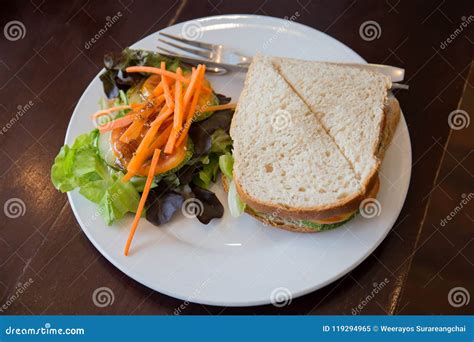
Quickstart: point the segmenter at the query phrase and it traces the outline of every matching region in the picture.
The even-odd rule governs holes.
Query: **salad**
[[[227,173],[232,163],[231,151],[232,141],[228,133],[235,106],[228,97],[215,93],[210,83],[205,77],[205,65],[191,67],[182,63],[177,59],[170,59],[151,51],[126,49],[119,54],[107,54],[104,59],[105,71],[99,76],[106,96],[99,101],[100,110],[91,116],[96,128],[90,132],[78,136],[72,144],[63,146],[56,157],[51,170],[52,183],[61,193],[78,189],[80,194],[97,205],[98,212],[108,225],[122,218],[129,212],[135,216],[124,252],[127,256],[136,229],[142,216],[153,224],[158,226],[168,222],[186,201],[196,201],[195,216],[200,222],[207,224],[214,218],[222,217],[224,208],[209,187],[217,178],[221,166]]]

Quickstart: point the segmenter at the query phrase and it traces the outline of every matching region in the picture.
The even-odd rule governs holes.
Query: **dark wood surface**
[[[3,128],[0,137],[1,206],[14,197],[25,203],[24,216],[9,218],[3,210],[0,222],[0,304],[1,314],[173,314],[182,301],[154,292],[131,279],[112,266],[91,244],[81,230],[64,195],[57,192],[50,183],[50,166],[63,141],[69,118],[80,95],[101,67],[103,53],[112,50],[120,50],[146,35],[179,22],[205,16],[234,13],[247,13],[283,17],[299,13],[298,21],[328,34],[348,45],[370,62],[397,65],[406,69],[406,81],[411,90],[397,92],[410,131],[413,154],[413,167],[410,189],[403,209],[392,231],[376,251],[352,272],[322,289],[293,301],[286,307],[223,308],[189,304],[182,314],[351,314],[373,290],[373,284],[387,280],[387,285],[375,296],[362,305],[361,314],[473,314],[473,302],[459,306],[449,302],[449,292],[457,287],[474,296],[473,204],[469,201],[459,209],[461,201],[471,198],[473,190],[473,123],[460,130],[449,129],[448,115],[460,107],[466,111],[455,114],[470,119],[474,112],[473,94],[474,72],[471,67],[474,37],[474,17],[469,18],[473,9],[471,1],[319,1],[313,0],[283,1],[223,1],[219,0],[187,1],[54,1],[2,1],[1,28],[14,19],[22,22],[27,32],[22,40],[11,41],[0,35],[0,124]],[[115,302],[104,308],[95,307],[91,299],[93,291],[102,285],[113,289]],[[119,10],[124,16],[88,50],[83,46],[103,25],[107,16],[114,16]],[[367,20],[375,20],[382,27],[379,39],[365,42],[359,34],[359,27]],[[441,220],[454,212],[453,218],[445,222]],[[24,288],[28,287],[17,297],[18,288]],[[462,23],[471,20],[460,32]],[[16,115],[21,107],[25,113]]]

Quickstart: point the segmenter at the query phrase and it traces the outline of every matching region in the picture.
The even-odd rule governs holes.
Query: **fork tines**
[[[159,34],[169,39],[170,39],[192,46],[200,48],[198,49],[180,45],[174,43],[160,38],[159,41],[170,46],[183,51],[202,57],[209,59],[212,58],[212,53],[213,45],[208,43],[188,39],[160,32]]]

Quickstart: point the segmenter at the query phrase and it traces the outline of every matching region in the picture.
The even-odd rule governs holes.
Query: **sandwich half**
[[[353,167],[357,177],[361,181],[364,188],[369,189],[377,176],[381,161],[377,153],[380,147],[385,116],[384,107],[387,97],[387,91],[391,86],[390,80],[387,76],[367,70],[341,64],[312,61],[302,61],[293,59],[273,58],[274,65],[282,76],[305,102],[316,116]]]
[[[375,197],[379,189],[378,172],[384,149],[391,137],[383,132],[397,120],[392,120],[387,124],[385,109],[390,81],[385,76],[353,68],[326,63],[311,62],[269,57],[257,55],[249,69],[244,87],[233,118],[230,133],[233,140],[233,163],[232,177],[224,177],[224,185],[245,204],[245,211],[267,224],[297,232],[313,232],[335,228],[354,217],[361,202],[368,197]]]

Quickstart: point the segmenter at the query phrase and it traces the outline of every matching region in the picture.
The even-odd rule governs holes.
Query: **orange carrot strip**
[[[182,83],[178,80],[176,80],[175,91],[175,114],[173,124],[173,128],[176,129],[180,128],[182,123],[183,106],[182,89]],[[178,76],[182,76],[182,72],[181,68],[178,67],[176,72]]]
[[[185,113],[188,105],[195,90],[196,83],[202,69],[203,65],[198,65],[197,69],[193,69],[193,71],[189,85],[186,90],[183,100],[183,113]]]
[[[177,76],[177,74],[167,70],[164,71],[159,68],[154,67],[140,66],[132,66],[126,68],[126,72],[130,72],[130,73],[134,72],[151,73],[162,75],[164,75],[175,80],[179,78],[180,81],[186,84],[190,83],[190,79],[183,76]],[[212,92],[212,89],[204,86],[203,89],[207,92]]]
[[[227,109],[235,109],[236,105],[236,103],[230,103],[226,104],[213,106],[209,106],[204,109],[207,111],[215,111]]]
[[[157,96],[163,93],[163,91],[164,91],[162,82],[160,82],[152,92],[152,95]]]
[[[181,75],[179,76],[175,73],[167,70],[163,70],[160,68],[144,66],[132,66],[126,68],[126,72],[130,73],[135,72],[151,73],[156,74],[163,76],[163,75],[167,77],[171,78],[175,80],[179,80],[182,82],[187,82],[188,80]]]
[[[156,148],[160,148],[164,146],[166,143],[168,139],[172,129],[172,125],[170,125],[163,130],[163,131],[150,146],[149,153],[151,152],[152,153]]]
[[[169,109],[165,105],[160,112],[157,117],[152,123],[141,142],[136,151],[135,154],[130,161],[127,167],[127,173],[124,177],[123,180],[127,181],[128,180],[135,175],[137,171],[146,159],[147,157],[147,152],[152,142],[162,123],[173,111]]]
[[[123,106],[118,106],[109,108],[104,110],[100,110],[95,113],[91,115],[91,118],[97,118],[104,115],[110,114],[113,112],[126,109],[130,109],[131,107],[128,105],[121,105]]]
[[[151,101],[147,98],[147,103],[144,103],[137,112],[132,114],[134,117],[134,121],[126,131],[120,136],[120,142],[127,143],[138,138],[148,117],[155,112],[156,107],[160,105],[161,103],[165,101],[164,95],[160,95],[155,99]]]
[[[175,144],[179,130],[178,130],[173,127],[168,138],[168,140],[167,142],[164,150],[166,154],[170,154],[173,152]]]
[[[140,219],[143,210],[149,193],[154,176],[155,170],[160,156],[161,150],[157,149],[154,152],[147,178],[137,210],[124,250],[124,255],[128,257],[130,247]]]
[[[178,133],[181,129],[183,118],[183,108],[182,87],[182,83],[176,78],[175,93],[175,104],[173,122],[173,128],[171,132],[164,150],[165,154],[169,154],[173,153],[174,148]],[[182,77],[182,72],[181,68],[177,68],[177,75]]]
[[[174,108],[174,103],[171,94],[167,79],[165,75],[162,75],[162,80],[161,80],[164,93],[164,94],[168,108]],[[165,66],[165,62],[161,62],[161,70],[166,70]]]
[[[135,140],[140,134],[142,129],[145,122],[146,121],[142,118],[138,119],[135,119],[132,123],[127,129],[120,137],[119,140],[124,143],[128,143],[132,140]]]
[[[160,148],[162,148],[166,143],[168,139],[170,133],[172,129],[172,125],[168,125],[161,133],[157,133],[157,137],[156,137],[155,141],[152,142],[148,150],[148,151],[143,152],[143,158],[144,160],[148,160],[153,154],[155,149]],[[147,171],[143,173],[142,171],[147,163],[149,164],[149,162],[144,162],[139,168],[136,172],[134,169],[134,174],[132,175],[145,175],[146,177]],[[158,168],[159,168],[159,163],[157,167]],[[157,170],[158,173],[158,169]]]
[[[133,121],[133,116],[129,115],[128,115],[112,121],[102,125],[98,127],[100,133],[103,133],[117,128],[121,128],[130,125]]]
[[[185,140],[195,115],[197,103],[201,92],[202,84],[204,77],[205,69],[204,65],[196,83],[196,87],[192,101],[187,115],[187,119],[182,131],[180,133],[177,141],[175,146],[180,146]]]

